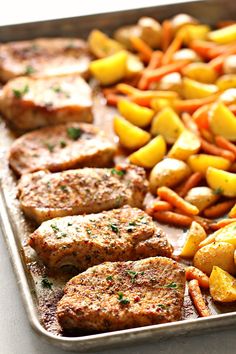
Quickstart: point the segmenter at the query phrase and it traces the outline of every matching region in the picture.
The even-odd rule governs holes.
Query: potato
[[[150,139],[150,134],[147,132],[137,127],[129,122],[125,119],[121,117],[115,115],[114,120],[114,129],[116,134],[118,135],[120,144],[124,147],[128,149],[134,150],[139,148],[147,143]]]
[[[214,266],[210,276],[209,283],[210,293],[214,301],[217,301],[225,303],[230,302],[236,301],[236,279],[231,275],[227,272],[223,270],[219,267],[218,266]]]
[[[213,266],[217,266],[230,273],[235,275],[236,267],[234,261],[234,252],[235,248],[232,244],[224,242],[214,242],[203,247],[199,249],[196,253],[194,257],[193,263],[195,267],[196,267],[208,275],[210,275],[213,268]]]
[[[151,129],[151,133],[152,135],[156,135],[161,134],[165,139],[167,143],[172,144],[176,141],[179,136],[185,129],[185,127],[177,114],[172,108],[168,107],[166,107],[158,113],[157,113],[153,119]]]
[[[90,65],[90,70],[92,74],[102,85],[110,85],[115,83],[120,80],[125,76],[126,72],[128,53],[125,51],[120,51],[120,52],[105,58],[96,60],[91,62]]]
[[[159,135],[153,139],[146,145],[135,152],[129,156],[129,158],[130,162],[139,166],[146,168],[151,168],[157,164],[157,163],[163,159],[166,153],[166,143],[164,139],[161,135]]]
[[[206,233],[204,229],[201,225],[194,221],[193,221],[187,234],[187,236],[183,247],[180,256],[186,258],[193,258],[198,249],[199,243],[206,239]]]
[[[193,80],[195,80],[202,83],[211,84],[215,82],[217,78],[217,74],[215,70],[212,68],[206,63],[190,63],[184,68],[182,70],[183,75]]]
[[[121,115],[124,117],[133,124],[138,126],[140,127],[144,127],[150,124],[153,116],[154,116],[154,111],[151,109],[144,107],[138,105],[130,101],[123,99],[118,102],[118,109]]]
[[[236,247],[236,222],[234,222],[218,230],[214,233],[215,237],[215,240],[221,242],[227,242],[231,244],[235,247]]]
[[[213,134],[217,135],[221,135],[227,139],[228,139],[232,141],[236,141],[236,120],[234,114],[230,111],[228,107],[226,106],[221,102],[218,102],[212,106],[212,108],[209,113],[209,120],[210,128]]]
[[[218,91],[218,87],[216,85],[210,84],[201,83],[197,81],[184,77],[183,80],[183,96],[187,99],[203,98],[206,97],[210,96]]]
[[[185,162],[178,160],[170,158],[167,158],[162,161],[158,163],[155,166],[152,170],[150,174],[150,189],[153,194],[156,194],[157,188],[162,186],[173,187],[185,179],[189,176],[191,172],[188,166]]]
[[[219,90],[224,91],[231,88],[235,88],[236,86],[236,74],[226,74],[228,75],[223,75],[219,77],[219,78],[216,82],[217,87],[218,85]]]
[[[138,24],[139,27],[141,31],[141,36],[140,34],[141,39],[147,43],[151,48],[155,49],[160,47],[161,37],[161,27],[160,23],[155,20],[154,18],[148,17],[143,17],[139,19]]]
[[[227,170],[230,166],[230,161],[222,157],[213,155],[205,154],[197,154],[189,157],[187,161],[191,169],[195,172],[201,172],[204,176],[206,173],[209,166],[217,168],[224,170]]]
[[[175,32],[185,25],[190,24],[198,24],[198,20],[191,16],[187,14],[181,13],[176,15],[171,19],[172,27],[174,31]]]
[[[125,77],[130,78],[131,78],[136,75],[140,73],[144,68],[144,66],[142,62],[137,55],[136,55],[129,53],[126,65],[126,73]]]
[[[228,217],[235,218],[236,218],[236,203],[234,206],[230,211],[228,215],[230,216]]]
[[[173,105],[173,99],[165,98],[153,98],[151,101],[151,107],[155,112],[159,112],[160,111],[164,108],[168,107],[172,107]]]
[[[114,40],[109,38],[107,35],[102,32],[98,30],[95,30],[91,31],[88,37],[88,45],[91,52],[98,58],[103,58],[114,54],[122,50],[123,46],[121,44]]]
[[[115,31],[114,36],[115,40],[119,42],[128,49],[131,50],[133,47],[131,43],[130,38],[135,37],[140,37],[141,35],[141,30],[139,26],[137,25],[127,25],[129,26],[125,26],[121,27]]]
[[[209,40],[210,40],[218,44],[226,44],[234,42],[236,38],[236,24],[234,24],[229,26],[209,32],[207,36]]]
[[[175,72],[164,76],[159,82],[157,86],[158,89],[161,90],[167,90],[174,91],[180,94],[181,94],[182,90],[182,78],[180,74],[181,73]]]
[[[182,36],[185,44],[188,45],[189,45],[190,42],[196,39],[203,40],[205,40],[210,30],[210,27],[206,25],[199,25],[191,24],[187,24],[183,26],[178,30],[176,35]]]
[[[200,212],[209,206],[215,203],[219,198],[220,197],[216,194],[215,194],[213,190],[207,187],[203,186],[199,187],[195,187],[191,189],[190,189],[185,198],[185,200],[194,205],[198,208]]]
[[[206,174],[206,179],[209,186],[213,189],[217,191],[221,191],[221,194],[227,197],[236,197],[236,173],[233,173],[221,170],[213,167],[209,167]]]
[[[227,105],[228,104],[236,104],[236,88],[230,88],[228,89],[227,89],[222,93],[221,94],[219,97],[219,101],[220,101]]]
[[[181,134],[176,141],[170,150],[168,154],[168,157],[174,158],[182,160],[186,160],[193,154],[197,153],[201,146],[201,143],[199,139],[196,135],[191,132],[187,130],[186,130],[181,133]]]
[[[236,55],[231,55],[227,57],[226,57],[223,64],[223,70],[225,74],[236,74]]]
[[[175,61],[188,60],[192,62],[201,62],[201,59],[195,51],[191,49],[187,48],[183,48],[175,52],[172,58],[174,62]]]

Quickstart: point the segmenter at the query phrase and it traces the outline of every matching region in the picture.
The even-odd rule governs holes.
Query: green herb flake
[[[63,94],[66,98],[70,98],[70,94],[66,91],[64,90],[59,86],[54,86],[50,88],[56,93],[59,94]]]
[[[117,168],[112,168],[111,170],[111,174],[114,175],[123,176],[125,173],[125,171],[116,169]]]
[[[88,228],[86,228],[86,231],[88,235],[91,235],[92,233],[90,229]]]
[[[50,152],[53,152],[55,147],[56,146],[50,143],[46,142],[45,141],[45,145]]]
[[[125,272],[130,276],[132,284],[133,283],[134,283],[138,274],[139,273],[134,271],[128,270]]]
[[[178,288],[177,284],[175,282],[171,282],[171,283],[164,286],[167,288],[171,288],[175,289]]]
[[[213,191],[214,194],[217,195],[222,195],[224,191],[223,190],[221,187],[219,187],[214,190]]]
[[[55,233],[60,231],[60,230],[55,224],[51,224],[50,226],[54,232]]]
[[[110,275],[111,276],[107,276],[106,279],[108,281],[112,281],[113,279],[114,278]]]
[[[108,226],[110,226],[111,230],[117,234],[119,231],[119,229],[115,223],[112,223]]]
[[[52,289],[53,283],[49,281],[45,276],[41,281],[41,284],[43,288],[45,288]]]
[[[162,304],[158,304],[157,307],[164,309],[166,309],[166,306]]]
[[[83,132],[82,131],[80,128],[70,127],[68,128],[67,129],[67,134],[69,137],[70,138],[73,140],[77,140],[81,136]]]
[[[30,75],[36,72],[35,68],[33,66],[29,65],[27,66],[26,66],[24,75],[25,74],[26,75]]]
[[[21,89],[13,89],[13,93],[16,98],[22,98],[25,94],[29,92],[29,87],[30,86],[26,85],[20,90]]]
[[[69,223],[68,221],[67,226],[72,226],[73,225],[70,221]]]
[[[65,185],[61,185],[60,188],[63,192],[68,192],[68,187]]]
[[[60,147],[63,148],[67,146],[66,142],[62,140],[60,142]]]
[[[130,302],[130,300],[126,298],[124,298],[124,296],[122,292],[118,292],[118,300],[120,304],[125,305],[129,304]]]

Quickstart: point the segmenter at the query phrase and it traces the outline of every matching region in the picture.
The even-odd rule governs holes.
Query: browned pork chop
[[[62,327],[66,330],[109,331],[176,321],[181,319],[181,309],[183,304],[185,285],[185,273],[181,265],[171,259],[162,257],[154,257],[137,261],[121,262],[109,262],[93,267],[73,278],[68,282],[65,288],[65,294],[59,302],[57,308],[58,319]]]
[[[86,122],[90,123],[92,120],[92,103],[91,90],[88,84],[80,76],[63,76],[51,78],[37,79],[26,77],[21,77],[11,80],[4,86],[0,92],[0,111],[13,128],[24,131],[34,129],[48,125],[53,125],[61,123],[74,122]]]
[[[59,268],[65,265],[72,265],[81,271],[83,271],[92,266],[107,261],[123,261],[141,259],[147,257],[160,255],[170,257],[172,252],[172,248],[169,244],[163,231],[155,225],[151,218],[142,210],[125,206],[121,208],[96,214],[92,214],[81,216],[70,216],[61,218],[57,218],[44,222],[30,237],[29,243],[36,251],[38,255],[45,265],[51,268]]]
[[[0,45],[0,81],[5,82],[18,76],[28,75],[40,77],[56,76],[68,74],[76,74],[87,75],[90,58],[86,42],[82,40],[74,38],[41,38],[32,40],[12,42]]]
[[[38,223],[55,217],[79,214],[84,214],[97,213],[105,210],[109,210],[127,204],[134,207],[142,207],[143,202],[147,189],[147,183],[144,169],[139,167],[128,165],[123,170],[111,169],[86,168],[55,173],[50,173],[45,171],[41,171],[30,174],[22,175],[18,186],[21,208],[28,217],[35,219]]]
[[[110,165],[116,150],[115,145],[111,143],[105,133],[98,128],[90,124],[82,123],[69,123],[65,124],[43,128],[26,134],[16,140],[10,148],[9,161],[10,165],[15,172],[20,175],[44,169],[47,169],[53,172],[60,171],[72,168],[85,167],[106,167]]]

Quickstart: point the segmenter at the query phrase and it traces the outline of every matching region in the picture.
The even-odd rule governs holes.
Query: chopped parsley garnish
[[[124,298],[124,294],[122,292],[118,292],[118,301],[121,303],[119,304],[126,305],[130,303],[130,300],[126,298]]]
[[[46,142],[45,141],[45,145],[51,153],[52,152],[53,152],[55,147],[56,146],[50,143]]]
[[[108,281],[112,281],[113,279],[114,278],[110,275],[111,276],[107,276],[106,279]]]
[[[65,141],[61,140],[60,143],[60,147],[63,148],[67,146],[65,145],[67,145]]]
[[[77,140],[82,134],[83,133],[81,129],[80,128],[70,127],[68,128],[67,129],[67,134],[69,137],[70,138],[73,140]]]
[[[41,283],[42,287],[50,289],[52,289],[53,283],[49,281],[45,276],[41,281]]]
[[[66,237],[68,235],[65,233],[61,233],[62,238],[63,237]]]
[[[86,231],[88,235],[91,235],[92,233],[90,229],[88,228],[86,228]]]
[[[66,91],[64,90],[59,86],[55,86],[50,88],[56,93],[61,94],[65,94],[63,95],[67,98],[70,98],[70,94]]]
[[[60,188],[62,191],[68,192],[68,187],[65,185],[61,185]]]
[[[214,190],[213,191],[213,192],[215,195],[219,195],[223,194],[223,189],[220,187],[219,187]]]
[[[164,309],[166,308],[166,306],[162,304],[158,304],[157,307]]]
[[[54,224],[51,224],[50,226],[55,233],[61,230]]]
[[[29,87],[30,86],[26,85],[20,90],[21,89],[13,89],[14,96],[17,98],[21,98],[23,96],[27,93],[29,92]]]
[[[164,287],[169,288],[176,288],[174,289],[178,288],[177,284],[174,282],[172,282]]]
[[[138,274],[139,273],[134,271],[128,270],[126,272],[131,278],[131,282],[134,283],[136,278]]]
[[[73,224],[69,222],[68,222],[67,226],[72,226]]]
[[[126,230],[129,232],[132,232],[134,230],[134,226],[136,226],[136,222],[132,221],[134,222],[129,222],[129,225]]]
[[[117,168],[112,168],[111,171],[112,176],[113,175],[117,175],[122,176],[125,174],[125,171],[116,169]]]
[[[120,232],[119,231],[119,229],[115,223],[112,223],[109,225],[112,231],[116,233]]]
[[[30,75],[36,72],[35,68],[30,65],[28,65],[27,67],[26,65],[25,74],[26,75]]]

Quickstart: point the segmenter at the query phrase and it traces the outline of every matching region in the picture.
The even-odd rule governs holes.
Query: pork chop
[[[35,129],[48,125],[53,125],[61,123],[73,122],[86,122],[90,123],[92,120],[92,105],[91,90],[88,84],[80,76],[63,76],[51,78],[35,79],[27,77],[21,77],[11,80],[4,86],[0,92],[0,111],[13,128],[23,131]]]
[[[47,169],[54,172],[75,168],[87,166],[88,167],[106,167],[110,165],[116,150],[115,145],[111,143],[105,133],[98,128],[90,124],[82,123],[67,123],[65,124],[43,128],[26,134],[15,140],[10,149],[9,158],[10,165],[15,172],[20,175],[40,170]]]
[[[31,40],[12,42],[0,45],[0,81],[5,82],[15,77],[27,75],[38,77],[58,76],[68,74],[78,74],[87,76],[90,57],[86,42],[82,40],[74,38],[40,38]]]
[[[50,173],[46,171],[41,171],[28,174],[22,176],[18,186],[20,203],[22,209],[27,216],[34,219],[39,223],[45,220],[51,219],[55,217],[87,213],[85,214],[95,213],[120,207],[126,204],[135,207],[142,207],[143,202],[147,189],[147,182],[145,178],[145,170],[140,167],[128,165],[122,170],[114,168],[110,169],[86,168],[55,173]]]
[[[147,257],[160,255],[170,257],[172,252],[172,248],[169,244],[163,231],[155,225],[151,218],[142,210],[128,206],[124,206],[121,208],[96,214],[92,214],[81,216],[72,216],[57,218],[44,222],[30,237],[29,245],[33,247],[44,264],[50,268],[59,268],[65,265],[74,265],[79,271],[83,271],[92,266],[107,261],[124,261],[141,259]]]
[[[76,276],[69,281],[64,290],[65,294],[59,302],[57,308],[57,314],[59,322],[65,330],[106,331],[111,331],[168,322],[176,321],[181,319],[181,309],[183,304],[185,284],[185,273],[181,265],[171,259],[162,257],[154,257],[136,261],[120,262],[108,262],[90,268],[86,271]]]

